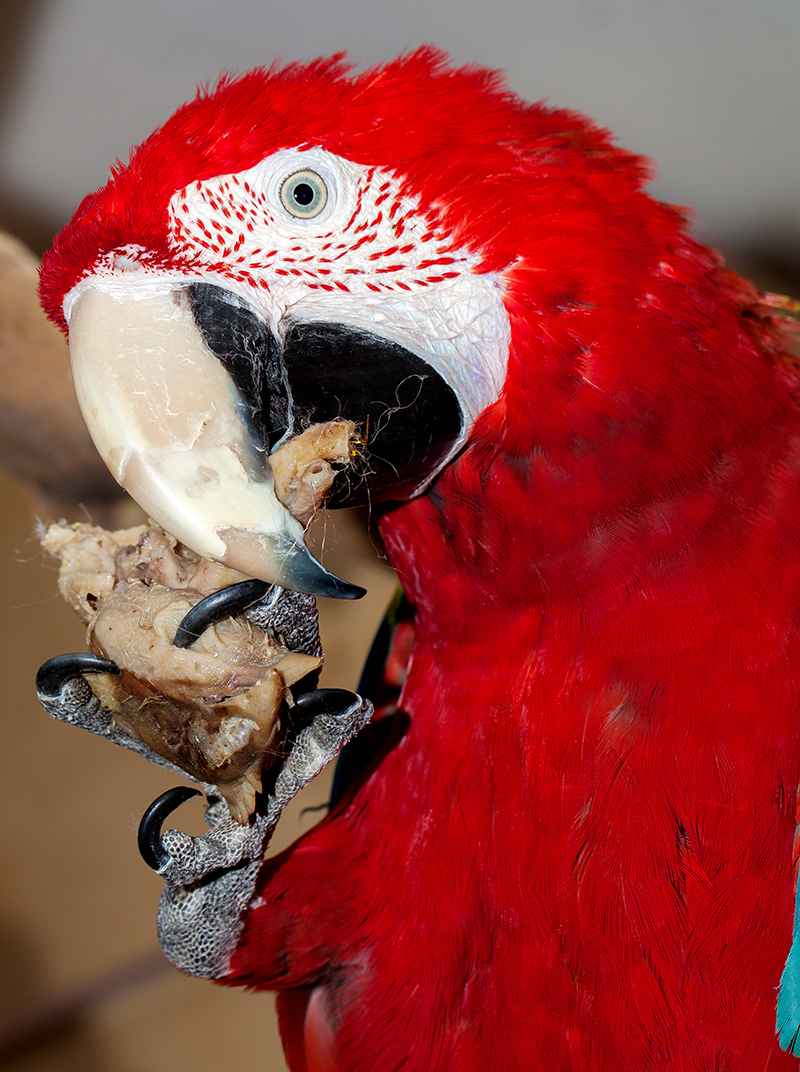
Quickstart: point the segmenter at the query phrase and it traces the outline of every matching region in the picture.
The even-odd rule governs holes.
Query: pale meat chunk
[[[351,464],[357,453],[357,425],[352,421],[341,419],[311,426],[282,445],[268,458],[275,480],[275,490],[278,498],[302,524],[307,524],[321,507],[336,475],[335,465],[341,468]]]
[[[53,525],[42,536],[43,547],[61,558],[59,590],[87,625],[87,641],[94,651],[114,661],[122,669],[121,675],[91,674],[86,678],[103,705],[113,713],[120,727],[197,779],[217,785],[234,818],[244,823],[253,811],[263,768],[276,758],[282,700],[291,701],[290,687],[322,664],[318,657],[292,651],[243,617],[228,618],[208,629],[188,650],[173,646],[177,626],[190,608],[211,592],[245,579],[243,575],[193,554],[157,526],[112,532],[88,525],[71,526]]]

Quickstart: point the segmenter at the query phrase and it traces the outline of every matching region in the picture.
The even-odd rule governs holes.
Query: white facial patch
[[[501,276],[477,273],[478,256],[456,247],[446,233],[423,215],[416,200],[402,194],[398,178],[389,172],[349,161],[319,148],[281,150],[247,171],[197,182],[177,192],[170,201],[171,242],[187,279],[203,278],[236,292],[262,314],[275,332],[285,315],[300,321],[328,320],[368,330],[408,349],[432,366],[456,392],[469,423],[499,396],[506,375],[510,330],[502,295]],[[324,207],[306,219],[294,214],[284,204],[287,179],[299,172],[312,172],[324,182]]]

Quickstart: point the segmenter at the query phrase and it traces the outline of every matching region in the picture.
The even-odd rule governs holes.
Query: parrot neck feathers
[[[797,526],[794,484],[788,482],[797,424],[797,384],[786,332],[750,286],[719,266],[710,253],[684,239],[696,258],[680,266],[662,256],[651,270],[649,306],[626,296],[602,307],[573,301],[532,313],[534,297],[526,299],[518,280],[508,279],[512,342],[504,394],[475,423],[468,446],[424,497],[385,514],[381,529],[410,598],[449,624],[480,606],[485,614],[510,615],[514,607],[612,606],[633,600],[702,601],[727,583],[726,576],[749,576],[747,560],[758,553],[770,585],[780,588]],[[704,305],[713,309],[706,318],[692,314]]]

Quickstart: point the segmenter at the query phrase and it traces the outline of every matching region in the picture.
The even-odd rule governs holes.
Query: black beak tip
[[[363,598],[367,593],[367,589],[355,584],[348,582],[342,582],[342,587],[337,594],[338,598],[354,600]]]

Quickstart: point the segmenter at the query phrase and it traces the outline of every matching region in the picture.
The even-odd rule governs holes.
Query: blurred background
[[[426,41],[447,49],[455,60],[503,68],[518,94],[583,111],[615,131],[621,143],[658,161],[657,197],[696,209],[696,232],[763,288],[800,296],[800,72],[800,6],[796,0],[422,0],[306,0],[299,4],[261,0],[2,0],[0,36],[0,228],[22,240],[38,258],[86,192],[104,183],[109,168],[204,83],[227,71],[346,50],[360,67],[386,59]],[[38,665],[54,654],[83,648],[82,629],[55,594],[55,564],[44,560],[33,532],[35,518],[67,517],[116,524],[131,522],[130,507],[112,497],[113,487],[93,458],[74,412],[63,344],[35,310],[35,261],[13,242],[0,242],[0,372],[5,400],[0,411],[0,596],[3,751],[0,826],[0,1067],[22,1071],[147,1072],[247,1068],[253,1072],[284,1072],[271,997],[224,990],[177,975],[160,957],[155,938],[155,911],[161,883],[138,858],[134,832],[143,809],[175,778],[82,733],[48,720],[36,703],[32,682]],[[374,547],[360,515],[343,515],[323,533],[327,566],[370,589],[362,605],[331,603],[322,608],[327,684],[354,688],[370,640],[393,589],[393,575]],[[329,787],[323,776],[280,823],[277,846],[286,845],[319,818]],[[184,828],[199,821],[189,806],[180,813]],[[79,471],[65,459],[80,457]]]

